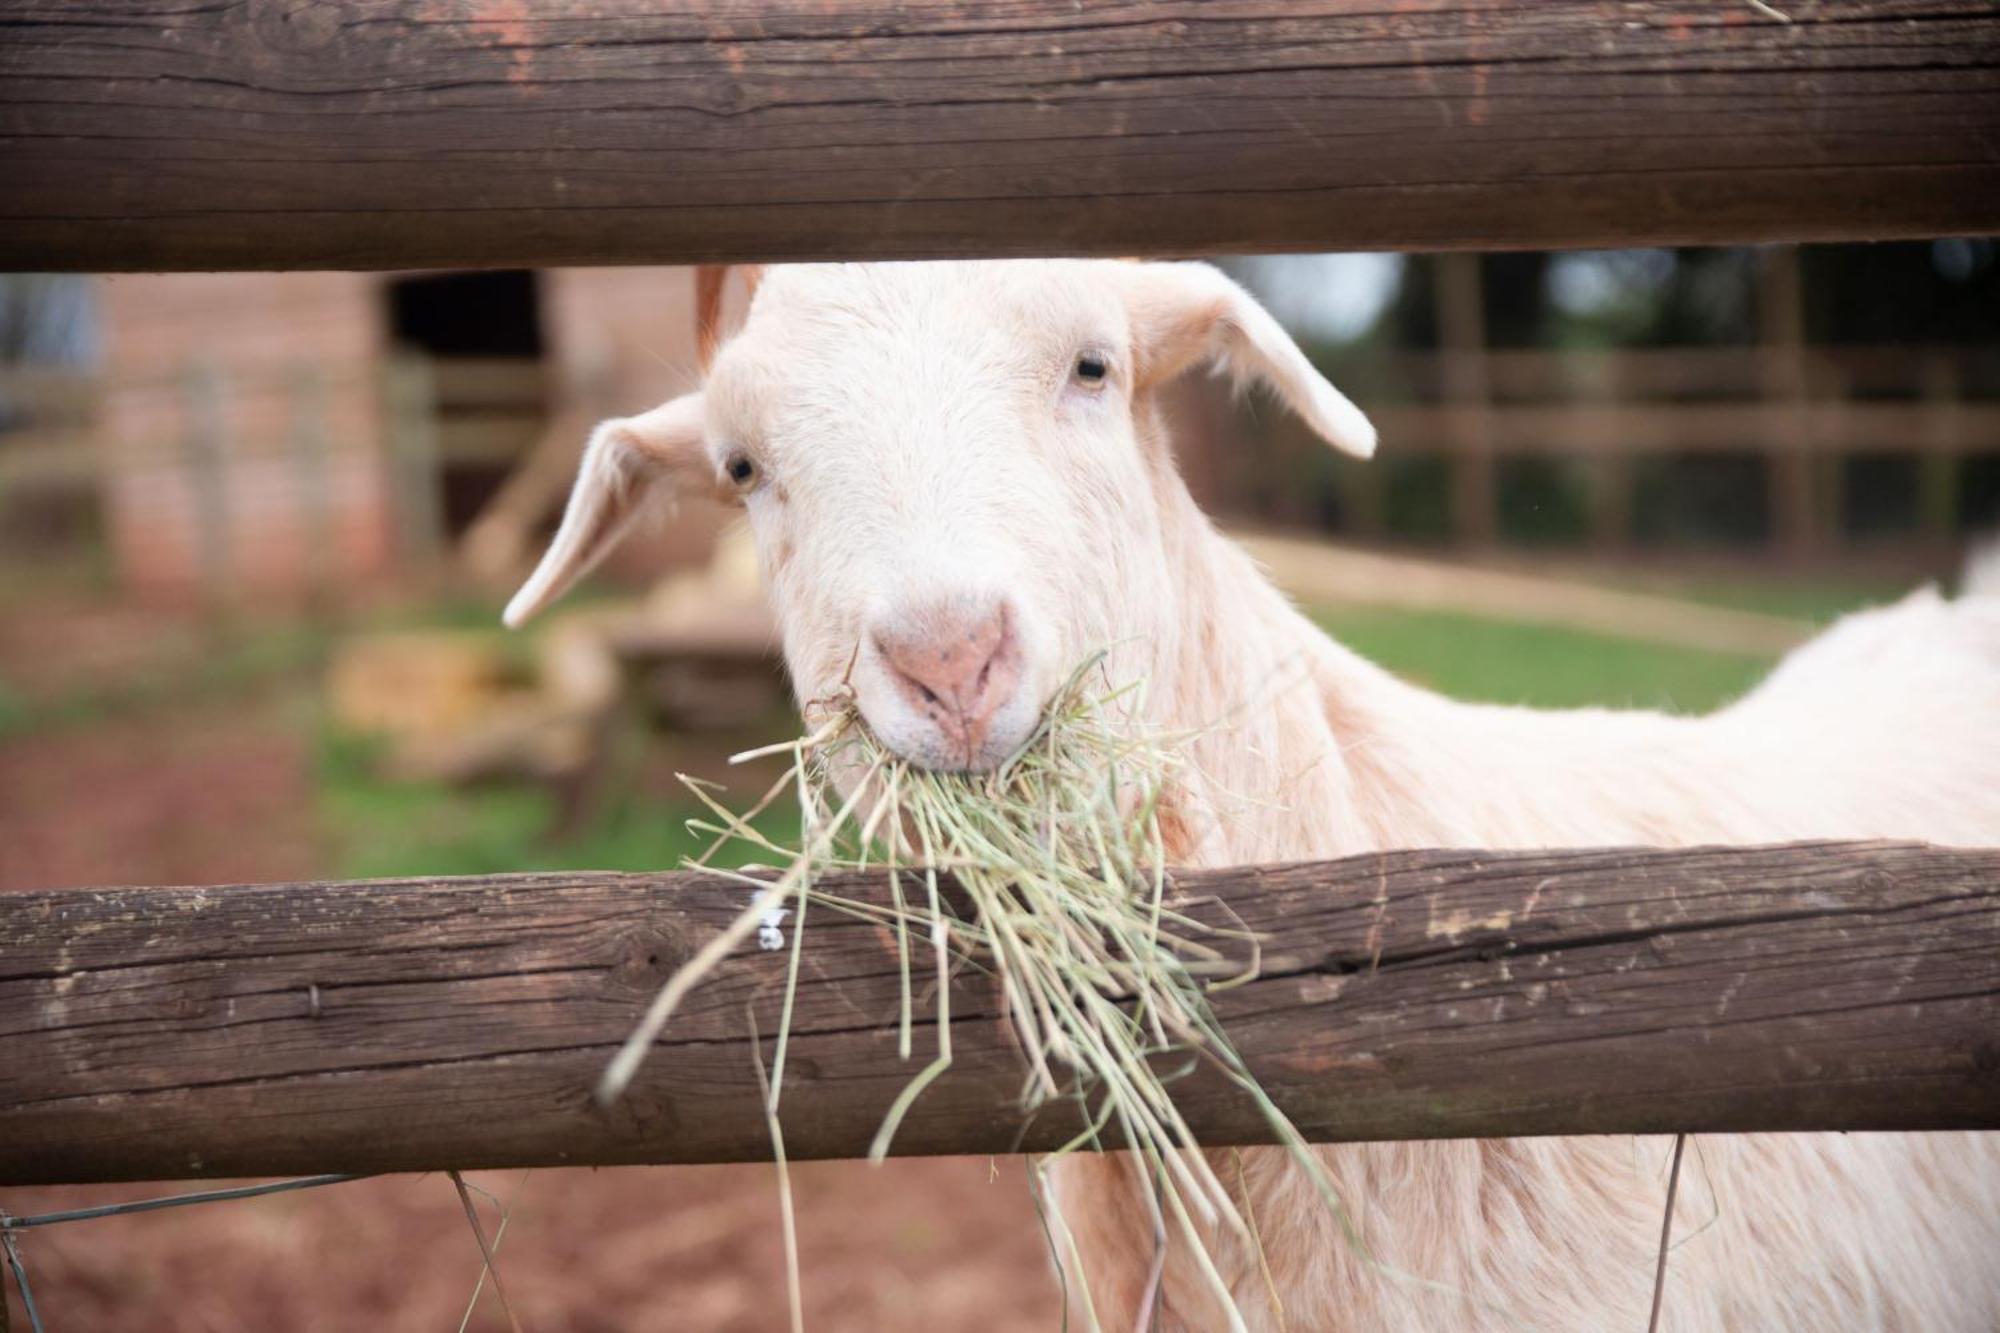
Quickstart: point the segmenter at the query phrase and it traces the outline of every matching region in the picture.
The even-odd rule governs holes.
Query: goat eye
[[[738,452],[730,455],[725,463],[725,472],[737,486],[746,486],[755,478],[757,469],[753,461],[745,454]]]
[[[1087,385],[1101,384],[1108,376],[1108,364],[1104,358],[1091,354],[1082,354],[1076,361],[1074,372],[1076,379]]]

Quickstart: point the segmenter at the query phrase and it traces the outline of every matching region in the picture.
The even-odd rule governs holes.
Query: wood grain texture
[[[913,3],[736,0],[654,7],[527,0],[353,0],[350,4],[0,1],[0,269],[360,268],[1077,253],[1142,254],[1310,249],[1573,246],[1875,238],[2000,231],[2000,9],[1966,0],[1780,0],[1787,23],[1738,0],[1399,0]]]
[[[1773,848],[1531,853],[1415,852],[1181,876],[1175,887],[1197,914],[1224,921],[1216,901],[1267,935],[1262,979],[1218,997],[1222,1017],[1264,1084],[1310,1137],[1321,1141],[1602,1132],[2000,1128],[2000,853],[1893,844],[1808,844]],[[0,895],[0,1183],[762,1158],[769,1154],[749,1031],[772,1035],[784,956],[750,948],[727,964],[668,1029],[627,1098],[606,1112],[590,1099],[591,1085],[659,982],[743,901],[742,887],[695,875],[603,874],[196,889],[125,889]],[[892,941],[881,929],[814,912],[782,1103],[788,1148],[796,1158],[862,1155],[890,1101],[932,1049],[933,1032],[920,1030],[916,1065],[895,1057],[896,975]],[[988,983],[972,972],[953,991],[955,1067],[915,1103],[895,1147],[906,1154],[986,1153],[1059,1142],[1070,1122],[1052,1113],[1025,1128],[1015,1102],[1022,1070]],[[1212,1145],[1267,1141],[1267,1127],[1239,1094],[1197,1076],[1177,1085],[1190,1121]]]

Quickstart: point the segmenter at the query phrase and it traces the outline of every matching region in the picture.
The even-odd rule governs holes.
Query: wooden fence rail
[[[2000,850],[1950,850],[1910,844],[1803,844],[1749,849],[1398,853],[1317,864],[1184,874],[1174,884],[1196,912],[1225,921],[1216,899],[1265,935],[1262,977],[1217,999],[1253,1069],[1314,1140],[1632,1132],[2000,1128]],[[137,888],[0,895],[0,1184],[307,1172],[755,1159],[769,1154],[749,1040],[751,1013],[768,1042],[785,955],[749,948],[726,965],[667,1030],[628,1098],[605,1111],[591,1101],[590,1086],[660,980],[745,899],[741,885],[685,874],[569,875],[223,888]],[[880,928],[814,912],[787,1071],[787,1147],[798,1157],[859,1156],[915,1066],[896,1059],[894,943]],[[952,997],[955,1067],[917,1101],[895,1146],[906,1153],[993,1153],[1066,1136],[1067,1116],[1047,1115],[1025,1131],[1014,1103],[1022,1072],[988,982],[968,969]],[[1197,1077],[1180,1086],[1191,1123],[1213,1145],[1267,1140],[1267,1130],[1242,1098]]]
[[[767,0],[631,8],[380,0],[333,5],[0,1],[0,269],[368,268],[1009,254],[1593,245],[1925,236],[2000,231],[2000,9],[1953,0],[1712,0],[1426,0],[1410,4],[1024,0],[891,6],[860,0],[800,6]]]

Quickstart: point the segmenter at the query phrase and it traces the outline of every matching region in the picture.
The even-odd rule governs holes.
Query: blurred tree
[[[1545,321],[1541,345],[1587,347],[1652,347],[1698,345],[1746,345],[1756,340],[1755,279],[1756,251],[1745,248],[1709,249],[1685,248],[1563,253],[1551,259],[1545,296],[1551,313]]]
[[[1476,307],[1488,347],[1571,349],[1753,347],[1765,338],[1768,248],[1736,247],[1490,254],[1478,257]],[[1422,368],[1384,353],[1437,350],[1442,342],[1439,256],[1260,256],[1227,265],[1285,322],[1332,378],[1375,405],[1428,400],[1437,390]],[[1950,237],[1935,242],[1807,246],[1798,251],[1804,339],[1807,344],[1983,344],[2000,349],[2000,243]],[[1451,530],[1450,472],[1434,459],[1387,457],[1365,466],[1333,458],[1279,414],[1259,410],[1248,428],[1266,442],[1254,473],[1232,468],[1219,484],[1226,504],[1268,520],[1420,540],[1443,539]],[[1751,545],[1769,540],[1767,460],[1753,439],[1740,452],[1703,458],[1667,455],[1647,460],[1635,476],[1644,497],[1636,533],[1640,542]],[[1508,542],[1584,543],[1588,538],[1593,474],[1579,459],[1501,457],[1494,477],[1499,533]],[[1910,531],[1919,507],[1917,464],[1911,457],[1862,455],[1842,461],[1835,522],[1856,535]],[[2000,454],[1970,454],[1956,464],[1957,524],[1972,531],[2000,520]],[[1955,391],[1975,398],[2000,394],[2000,376],[1964,375]]]
[[[90,278],[77,275],[0,274],[0,365],[27,363],[76,366],[88,365],[96,359],[98,344],[97,327]]]

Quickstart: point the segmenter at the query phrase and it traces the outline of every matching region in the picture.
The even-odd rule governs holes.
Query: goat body
[[[1182,600],[1172,678],[1156,693],[1167,728],[1199,728],[1240,702],[1246,681],[1273,681],[1262,707],[1196,740],[1201,789],[1183,793],[1177,859],[1198,866],[1293,860],[1412,846],[1516,848],[1766,842],[1821,837],[1886,837],[1980,844],[2000,835],[2000,597],[1947,602],[1930,590],[1849,618],[1790,655],[1758,690],[1708,718],[1606,710],[1547,711],[1457,703],[1398,680],[1332,642],[1289,606],[1240,550],[1211,529],[1172,475],[1158,478]],[[1262,1257],[1226,1234],[1211,1240],[1251,1329],[1598,1330],[1645,1327],[1672,1141],[1616,1137],[1337,1145],[1316,1150],[1366,1243],[1363,1257],[1281,1149],[1248,1150],[1240,1155],[1245,1211],[1260,1220]],[[1812,1330],[1982,1331],[2000,1327],[2000,1135],[1944,1134],[1720,1135],[1697,1140],[1684,1165],[1662,1328],[1687,1331]],[[1087,1257],[1098,1316],[1134,1309],[1153,1259],[1151,1234],[1129,1172],[1110,1156],[1060,1162],[1059,1197]],[[1190,1262],[1169,1258],[1163,1327],[1201,1330],[1225,1326]],[[1217,1163],[1224,1180],[1236,1180],[1236,1159]]]
[[[701,391],[596,430],[556,542],[506,614],[518,623],[586,570],[649,501],[675,491],[708,491],[745,507],[801,703],[846,685],[883,743],[916,763],[988,767],[1032,731],[1043,702],[1078,660],[1108,644],[1114,679],[1147,679],[1152,724],[1199,733],[1186,775],[1162,802],[1175,861],[1204,866],[1319,858],[1397,847],[1522,848],[1755,842],[1880,836],[1957,843],[2000,842],[2000,596],[1944,601],[1930,591],[1846,621],[1787,659],[1761,689],[1707,719],[1597,710],[1557,713],[1458,704],[1398,681],[1321,636],[1198,511],[1174,468],[1159,389],[1197,363],[1263,383],[1329,445],[1367,457],[1375,431],[1247,294],[1207,265],[1022,260],[975,263],[786,266],[771,270]],[[1565,1333],[1641,1328],[1650,1294],[1667,1145],[1649,1139],[1550,1139],[1340,1146],[1322,1155],[1374,1262],[1352,1245],[1306,1180],[1273,1150],[1243,1153],[1241,1184],[1263,1240],[1261,1256],[1227,1234],[1212,1243],[1244,1317],[1259,1329],[1555,1330]],[[2000,1330],[2000,1135],[1704,1137],[1688,1157],[1664,1317],[1681,1332],[1854,1329],[1970,1333]],[[1096,1313],[1108,1328],[1128,1327],[1146,1301],[1153,1231],[1120,1158],[1075,1157],[1060,1164],[1064,1213],[1082,1242]],[[1162,1324],[1201,1331],[1225,1325],[1184,1252],[1168,1254]]]

